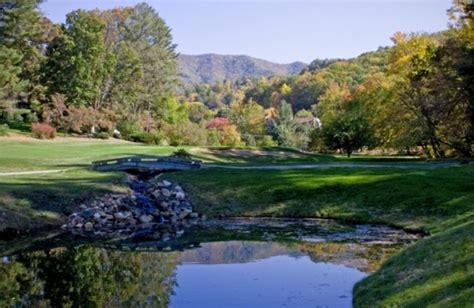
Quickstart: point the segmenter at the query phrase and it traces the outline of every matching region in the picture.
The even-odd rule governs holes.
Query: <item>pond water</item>
[[[352,298],[351,292],[353,285],[368,274],[358,269],[341,264],[312,260],[310,256],[300,251],[295,247],[291,248],[275,243],[241,242],[218,242],[220,243],[205,244],[197,251],[186,251],[181,255],[180,262],[176,270],[176,277],[177,285],[171,298],[171,307],[312,307],[316,305],[334,307],[350,307]]]
[[[300,222],[295,224],[281,221],[258,221],[257,225],[241,221],[209,223],[205,226],[192,226],[176,237],[146,241],[127,238],[121,239],[93,240],[62,234],[48,234],[0,244],[0,302],[0,307],[56,307],[71,306],[94,307],[332,307],[351,307],[353,285],[379,268],[381,263],[398,250],[406,243],[414,239],[412,235],[382,226],[350,226],[317,222]]]

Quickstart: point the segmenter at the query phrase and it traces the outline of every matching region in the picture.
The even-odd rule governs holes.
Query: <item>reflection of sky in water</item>
[[[355,283],[367,275],[359,270],[342,265],[321,262],[315,263],[307,256],[295,257],[294,254],[276,249],[274,254],[255,261],[244,263],[239,260],[233,263],[224,257],[218,262],[208,262],[208,260],[200,260],[195,258],[189,263],[184,260],[183,264],[178,266],[176,272],[177,285],[174,290],[174,294],[171,299],[171,307],[318,307],[351,307],[352,297],[352,289]],[[260,244],[255,244],[257,249],[262,248]],[[210,250],[205,246],[199,249]],[[245,244],[252,246],[251,242]],[[195,254],[199,255],[199,251]]]

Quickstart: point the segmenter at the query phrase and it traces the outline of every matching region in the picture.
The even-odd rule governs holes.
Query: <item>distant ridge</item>
[[[178,66],[183,80],[186,84],[209,83],[214,83],[215,81],[230,80],[237,80],[244,77],[266,77],[276,75],[280,75],[284,76],[297,74],[309,65],[302,62],[295,62],[287,64],[279,64],[264,60],[243,55],[221,55],[215,54],[187,55],[181,54],[178,58]]]

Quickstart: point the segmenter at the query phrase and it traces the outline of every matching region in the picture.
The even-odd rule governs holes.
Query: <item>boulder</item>
[[[151,223],[149,222],[153,221],[153,216],[149,215],[143,215],[139,217],[139,221],[142,223]]]
[[[166,197],[171,197],[171,194],[170,190],[169,190],[165,188],[164,188],[162,189],[161,190],[161,194]]]

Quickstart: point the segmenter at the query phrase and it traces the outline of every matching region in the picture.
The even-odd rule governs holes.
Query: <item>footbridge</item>
[[[166,171],[176,171],[185,170],[200,169],[202,165],[202,162],[198,160],[169,156],[132,156],[130,157],[125,157],[114,159],[96,161],[92,163],[92,169],[99,171],[128,171],[133,170]]]

